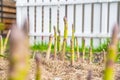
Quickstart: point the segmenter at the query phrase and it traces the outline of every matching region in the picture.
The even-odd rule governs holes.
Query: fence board
[[[58,7],[57,6],[53,6],[52,8],[51,6],[51,30],[52,34],[54,31],[53,27],[55,26],[57,30],[57,11]],[[52,2],[59,2],[56,0],[52,0]]]
[[[101,31],[102,34],[107,34],[108,32],[107,33],[108,20],[108,15],[107,17],[108,13],[108,3],[102,3],[102,18]],[[101,43],[104,43],[106,40],[105,39],[101,39]]]
[[[54,34],[54,27],[55,25],[56,29],[58,29],[57,22],[57,13],[58,7],[56,6],[52,6],[51,9],[51,33]],[[57,0],[53,0],[50,2],[59,2]],[[54,44],[54,40],[53,38],[53,42]]]
[[[61,33],[61,35],[64,35],[64,23],[63,19],[65,16],[65,6],[63,5],[64,6],[60,6],[59,9],[59,29]],[[61,0],[58,2],[60,2],[64,1],[65,3],[65,0]],[[61,40],[62,40],[61,43],[63,41],[63,37]]]
[[[17,25],[20,26],[21,26],[22,21],[21,23],[22,20],[21,18],[22,16],[22,11],[21,7],[17,7],[17,13],[16,11],[17,15]],[[21,2],[21,0],[17,0],[17,4],[20,4]]]
[[[68,26],[68,35],[71,35],[72,33],[72,24],[74,23],[73,19],[74,21],[74,5],[68,5],[67,8],[67,14]],[[67,45],[70,45],[70,41],[71,37],[68,37],[67,41]],[[72,0],[67,0],[70,1],[74,1]]]
[[[83,23],[82,18],[83,13],[82,15],[83,7],[82,5],[76,5],[76,16],[75,14],[76,19],[75,22],[76,20],[75,27],[75,34],[82,34],[82,21]],[[81,38],[78,38],[78,42],[79,46],[83,45],[80,43],[82,43]]]
[[[42,7],[41,6],[37,6],[36,9],[36,32],[37,34],[41,34],[42,32]],[[41,35],[40,37],[36,37],[36,42],[39,43],[42,41]],[[43,1],[39,0],[36,0],[37,3],[41,3]]]
[[[86,4],[85,7],[84,20],[84,33],[91,34],[91,4]],[[90,39],[85,39],[86,43],[86,46],[90,46]]]
[[[27,18],[27,7],[22,7],[22,26],[24,22],[24,20],[28,19]],[[24,0],[23,3],[27,3],[27,0]]]
[[[35,7],[29,7],[29,25],[30,23],[29,30],[30,28],[29,32],[32,34],[35,33]],[[34,44],[35,38],[34,40],[34,36],[33,36],[31,37],[30,38],[30,44]],[[34,3],[36,1],[34,0],[29,0],[29,3]]]
[[[110,13],[108,14],[110,14],[109,18],[110,16],[109,21],[109,31],[111,34],[112,30],[112,29],[115,23],[116,25],[117,21],[117,3],[110,3]]]
[[[94,9],[93,13],[94,11],[93,15],[94,13],[93,18],[93,33],[95,34],[99,34],[100,32],[100,26],[101,28],[100,23],[100,12],[101,4],[94,4]],[[98,39],[94,39],[93,42],[94,47],[96,47],[100,44],[100,40]]]
[[[50,7],[49,6],[45,6],[44,9],[44,23],[43,32],[45,33],[49,33],[50,27]],[[49,40],[49,38],[48,37],[44,37],[43,42],[47,43]],[[44,0],[44,2],[50,2],[50,0]]]

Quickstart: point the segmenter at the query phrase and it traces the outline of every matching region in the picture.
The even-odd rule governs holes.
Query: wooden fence
[[[40,41],[48,42],[48,36],[51,34],[53,34],[53,26],[55,26],[61,31],[61,35],[63,36],[64,30],[64,24],[63,20],[64,16],[66,16],[68,21],[68,35],[69,37],[67,41],[68,45],[70,44],[70,40],[72,32],[72,24],[76,25],[75,26],[75,37],[76,35],[79,39],[79,44],[80,46],[82,42],[81,38],[84,37],[85,37],[86,41],[86,46],[89,46],[90,44],[90,38],[94,38],[93,41],[94,46],[96,46],[103,42],[103,38],[105,38],[110,37],[112,28],[113,28],[113,25],[117,23],[120,23],[120,4],[119,0],[28,0],[17,0],[17,5],[16,3],[17,9],[17,23],[19,26],[22,25],[23,22],[26,17],[29,21],[29,29],[30,41],[33,45],[33,42],[42,42]],[[43,38],[41,37],[44,36]]]
[[[7,30],[8,29],[9,29],[12,23],[16,21],[16,11],[15,2],[10,2],[10,0],[0,0],[0,22],[4,23]]]

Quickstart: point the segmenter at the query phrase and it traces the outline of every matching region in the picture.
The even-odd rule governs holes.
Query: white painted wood
[[[42,32],[46,33],[49,33],[50,27],[50,7],[48,6],[44,6],[44,26],[43,30],[45,30]],[[43,42],[47,43],[48,41],[49,43],[49,37],[44,37]],[[44,0],[44,4],[46,2],[50,2],[50,0]]]
[[[62,36],[64,33],[64,20],[63,20],[65,16],[65,6],[60,6],[59,11],[59,29],[61,33]],[[65,1],[66,0],[60,0],[59,2]],[[64,2],[64,3],[65,3],[66,2]]]
[[[72,33],[73,14],[74,10],[73,9],[73,4],[76,4],[76,25],[75,23],[76,31],[75,36],[80,37],[78,38],[85,37],[86,37],[86,46],[89,46],[90,44],[90,39],[87,38],[94,37],[98,37],[98,38],[102,37],[107,38],[105,37],[110,37],[111,32],[111,28],[112,30],[114,24],[117,20],[117,2],[115,3],[115,1],[119,1],[120,0],[109,0],[110,3],[111,1],[110,6],[109,29],[110,33],[107,33],[107,22],[108,11],[107,13],[108,5],[107,0],[79,0],[73,1],[75,0],[68,0],[67,2],[64,0],[60,0],[58,3],[57,0],[52,0],[52,2],[51,2],[48,0],[44,0],[44,2],[40,2],[43,0],[36,0],[38,2],[34,2],[36,1],[34,0],[29,0],[29,3],[26,3],[27,0],[21,1],[22,0],[17,0],[17,23],[19,26],[22,25],[23,22],[25,17],[27,16],[27,7],[25,6],[29,6],[29,18],[30,26],[29,30],[30,36],[30,43],[34,44],[34,36],[37,36],[36,42],[41,41],[41,38],[40,38],[42,35],[47,37],[44,37],[44,42],[48,42],[49,38],[48,39],[48,35],[53,34],[53,27],[55,24],[57,28],[57,8],[59,5],[59,28],[61,32],[62,37],[64,33],[64,24],[63,19],[65,15],[65,5],[68,5],[67,13],[68,23],[68,30],[69,34],[68,36],[70,37]],[[94,21],[93,25],[94,29],[93,30],[93,35],[91,32],[91,4],[87,4],[89,3],[94,3],[95,5],[94,10]],[[84,33],[82,33],[82,8],[81,4],[85,4],[84,17]],[[100,25],[100,4],[96,4],[97,3],[102,3],[102,20],[101,24],[102,28],[100,29],[102,29],[101,33],[99,33]],[[41,6],[44,6],[44,25],[44,29],[43,33],[41,32],[42,26],[42,13]],[[34,32],[35,26],[35,5],[36,7],[36,32]],[[51,24],[48,22],[50,22],[49,8],[51,8]],[[94,40],[94,45],[97,45],[98,43],[99,41]],[[49,27],[51,25],[51,34],[49,31]],[[79,43],[81,46],[81,39],[79,39]],[[67,40],[70,41],[70,38]],[[113,1],[114,3],[112,3]],[[70,44],[69,42],[68,44]],[[97,41],[97,44],[96,43]]]
[[[89,34],[91,33],[91,4],[86,4],[85,7],[84,20],[84,33]],[[86,39],[85,38],[86,46],[90,46],[90,39]]]
[[[28,32],[32,34],[35,33],[35,16],[34,18],[35,14],[35,8],[33,7],[29,7],[29,26],[30,24],[29,28],[30,30],[29,31],[31,32]],[[30,37],[30,44],[32,44],[33,46],[34,42],[34,37]],[[35,0],[29,0],[29,3],[34,3]]]
[[[93,33],[89,34],[81,33],[83,34],[75,34],[76,37],[80,38],[84,37],[89,38],[93,38],[91,37],[96,38],[106,38],[111,37],[111,34],[93,34],[95,33],[91,34]],[[47,37],[51,34],[53,35],[55,34],[49,33],[44,33],[40,34],[35,33],[31,34],[28,35],[32,36],[43,36],[43,35]],[[71,37],[73,35],[68,35],[68,37]],[[61,35],[62,38],[64,35]]]
[[[75,30],[76,35],[77,34],[81,34],[82,32],[82,14],[83,16],[82,12],[82,8],[83,10],[82,5],[76,5],[76,13],[75,17],[76,17]],[[80,47],[82,45],[82,41],[81,38],[78,38],[78,43]]]
[[[111,33],[114,25],[117,23],[117,3],[110,3],[110,11],[109,24],[109,33]]]
[[[55,26],[57,30],[57,11],[58,7],[57,6],[53,6],[52,8],[51,6],[51,30],[52,34],[54,31],[53,27]],[[52,2],[59,2],[56,0],[52,0]]]
[[[38,7],[36,7],[36,32],[37,34],[41,34],[42,32],[42,7],[40,6]],[[41,37],[36,37],[36,41],[37,43],[41,43],[42,39]],[[41,0],[36,0],[36,3],[41,3],[43,1]]]
[[[54,25],[56,27],[56,31],[58,29],[57,26],[57,14],[58,6],[52,6],[51,9],[51,33],[55,34],[54,33]],[[50,2],[58,2],[58,0],[53,0]],[[54,43],[54,38],[53,40],[53,45]]]
[[[64,23],[65,11],[65,5],[61,5],[63,6],[59,6],[59,29],[61,33],[61,36],[64,35]],[[62,2],[66,3],[65,2],[65,0],[60,0],[59,3]],[[63,44],[63,36],[61,39],[61,43]]]
[[[71,35],[72,33],[72,24],[74,23],[73,19],[74,21],[74,5],[68,5],[67,8],[67,15],[68,27],[68,35]],[[67,41],[67,45],[70,45],[70,41],[71,37],[68,37]],[[73,0],[69,0],[66,2],[71,1],[75,1]]]
[[[95,33],[91,34],[93,33],[89,34],[81,33],[83,34],[75,34],[76,37],[80,38],[84,37],[87,38],[92,38],[90,37],[97,38],[106,38],[111,37],[111,34],[93,34]],[[32,34],[28,34],[31,36],[40,36],[45,35],[43,36],[48,37],[50,34],[54,35],[51,33],[46,33],[48,34],[44,33],[40,34],[34,33]],[[68,35],[68,37],[71,37],[73,35]],[[64,35],[61,35],[62,38]]]
[[[102,19],[101,30],[101,34],[107,34],[107,27],[108,23],[107,25],[108,19],[107,20],[108,14],[108,3],[103,3],[102,6]],[[102,38],[101,43],[103,43],[107,40],[105,39],[103,39]]]
[[[16,17],[17,21],[17,24],[20,28],[22,21],[21,23],[22,19],[22,8],[21,7],[17,7],[16,15],[17,13]],[[17,0],[17,4],[21,4],[21,0]]]
[[[119,26],[120,24],[120,3],[118,4],[119,10],[119,16],[118,14],[119,20]]]
[[[93,15],[94,13],[93,18],[93,33],[95,34],[99,34],[100,32],[100,11],[101,5],[99,4],[94,4],[94,10]],[[100,44],[100,40],[98,39],[93,39],[93,43],[94,47],[98,47]]]
[[[21,15],[22,15],[21,18],[21,25],[24,25],[25,20],[27,20],[27,15],[28,11],[27,13],[27,7],[21,7],[22,12]],[[22,1],[22,3],[27,3],[27,0],[23,0],[25,1]],[[23,27],[21,26],[20,26],[21,28]]]
[[[85,4],[99,3],[105,3],[112,2],[110,3],[114,2],[112,3],[117,2],[119,2],[119,0],[81,0],[73,1],[63,2],[66,0],[60,0],[60,2],[54,2],[50,3],[52,2],[47,2],[47,0],[43,0],[46,2],[44,3],[25,3],[15,4],[18,6],[54,6],[58,5],[62,6],[67,5],[71,5],[78,4],[76,5]]]

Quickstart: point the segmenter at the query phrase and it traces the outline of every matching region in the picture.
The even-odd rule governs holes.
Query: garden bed
[[[75,63],[74,66],[70,66],[70,61],[65,61],[55,60],[51,60],[51,59],[48,61],[47,61],[43,58],[41,58],[41,75],[42,79],[40,80],[89,80],[86,78],[91,77],[92,77],[92,80],[103,80],[104,66],[104,64],[103,63],[99,64],[90,64],[86,62],[82,62],[80,61]],[[9,67],[8,68],[9,63],[8,60],[2,59],[0,61],[0,80],[7,80],[7,74]],[[29,79],[27,80],[34,80],[35,78],[35,72],[36,64],[34,59],[31,59],[30,62],[31,66],[29,74]],[[114,80],[119,80],[120,78],[120,64],[115,64],[116,75],[116,79]]]

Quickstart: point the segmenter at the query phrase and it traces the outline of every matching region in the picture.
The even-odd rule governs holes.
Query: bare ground
[[[46,61],[45,59],[41,59],[41,66],[42,80],[87,80],[89,74],[90,75],[91,75],[92,80],[103,80],[104,66],[103,64],[89,64],[86,62],[82,63],[84,62],[80,62],[80,61],[75,63],[74,66],[70,66],[70,62],[68,61],[52,60]],[[8,60],[5,60],[1,59],[0,62],[0,80],[7,80],[7,76],[9,63]],[[35,72],[36,64],[34,60],[30,60],[31,66],[29,78],[28,80],[35,80]],[[120,80],[120,64],[115,64],[116,74],[116,80]]]

